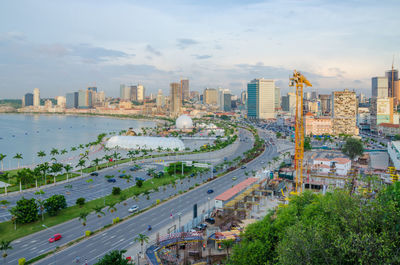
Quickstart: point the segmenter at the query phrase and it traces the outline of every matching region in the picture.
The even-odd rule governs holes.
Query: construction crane
[[[303,113],[303,89],[304,85],[309,87],[313,86],[301,73],[294,70],[293,76],[290,79],[289,87],[296,87],[296,105],[295,128],[295,154],[294,158],[295,162],[295,169],[296,173],[295,180],[295,188],[294,193],[296,194],[302,191],[302,185],[303,179],[302,174],[303,168],[304,146],[304,136]]]

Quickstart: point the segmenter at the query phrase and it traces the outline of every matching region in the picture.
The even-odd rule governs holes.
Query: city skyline
[[[314,87],[322,93],[347,88],[370,95],[371,77],[378,76],[390,69],[395,54],[394,68],[399,67],[399,57],[396,45],[400,39],[396,34],[389,35],[384,32],[395,32],[400,19],[397,15],[400,11],[394,1],[372,2],[343,1],[331,3],[315,1],[282,1],[210,2],[178,1],[145,3],[121,1],[109,3],[105,1],[66,1],[54,3],[47,1],[36,3],[28,1],[1,3],[0,20],[0,70],[0,98],[20,98],[37,86],[46,97],[53,97],[88,87],[95,84],[109,96],[118,97],[119,85],[126,83],[142,83],[149,93],[156,93],[160,88],[167,95],[170,83],[185,77],[190,80],[190,90],[202,91],[207,87],[215,88],[220,87],[227,88],[237,95],[246,88],[248,82],[255,78],[272,78],[282,90],[282,94],[288,92],[288,76],[293,69],[302,70],[313,82]],[[135,20],[124,14],[135,14]]]

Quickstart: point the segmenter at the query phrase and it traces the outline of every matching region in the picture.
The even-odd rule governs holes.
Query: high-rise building
[[[33,106],[37,107],[40,106],[40,92],[39,88],[34,88],[33,95]]]
[[[322,115],[329,115],[331,111],[331,96],[326,94],[321,94],[319,95],[321,111]]]
[[[332,93],[332,104],[333,134],[336,135],[342,134],[353,135],[358,135],[358,130],[356,122],[357,114],[357,100],[356,93],[347,89],[343,91],[337,91]]]
[[[203,93],[203,104],[212,105],[217,105],[218,103],[218,91],[216,89],[210,88],[206,88]]]
[[[281,109],[281,92],[279,87],[275,86],[275,110],[277,110]]]
[[[171,83],[170,86],[170,115],[174,117],[180,116],[179,115],[181,111],[182,99],[182,95],[180,87],[180,83]]]
[[[181,83],[182,99],[184,100],[188,100],[190,95],[189,84],[189,80],[187,79],[183,79],[180,81]]]
[[[161,89],[159,89],[158,92],[156,99],[156,102],[157,108],[161,108],[164,107],[165,103],[165,99],[163,93]]]
[[[57,106],[61,107],[65,107],[66,105],[66,97],[62,96],[58,96],[57,98],[56,96],[57,102]]]
[[[129,86],[127,86],[123,84],[121,84],[120,87],[120,99],[123,100],[131,100],[131,87]]]
[[[223,96],[224,96],[223,105],[223,111],[231,111],[232,109],[232,99],[231,101],[232,95],[229,93],[224,93]]]
[[[295,93],[289,92],[286,96],[282,96],[282,110],[288,112],[290,112],[291,115],[295,115],[296,107],[296,97]]]
[[[395,96],[394,89],[394,82],[399,80],[398,77],[398,70],[394,69],[392,70],[386,71],[385,77],[387,78],[388,82],[388,97],[393,97]],[[392,92],[392,87],[393,89],[393,95]],[[392,84],[393,81],[393,86]]]
[[[244,105],[248,104],[247,103],[247,91],[242,91],[241,94],[241,103]]]
[[[190,99],[192,99],[196,101],[200,100],[200,95],[198,91],[190,91]]]
[[[24,106],[32,106],[34,105],[33,101],[34,103],[34,95],[31,93],[26,93],[24,97]]]
[[[378,132],[378,128],[379,124],[384,123],[392,123],[393,111],[393,102],[392,98],[373,98],[375,97],[371,98],[370,113],[370,130],[373,132]]]
[[[66,108],[70,108],[68,109],[74,108],[78,108],[78,104],[79,94],[78,92],[73,92],[71,93],[67,93],[66,96]]]
[[[304,100],[311,100],[311,92],[304,92]]]
[[[318,95],[316,91],[312,91],[311,94],[311,100],[316,100],[318,97]]]
[[[225,101],[225,94],[227,94],[231,95],[230,90],[228,89],[219,88],[218,91],[217,105],[219,106],[219,110],[224,110],[225,106],[224,99]]]
[[[103,91],[99,91],[101,92],[96,93],[96,103],[99,104],[103,104],[105,101],[105,92]]]
[[[250,82],[247,86],[248,104],[248,118],[263,119],[270,119],[275,117],[275,84],[274,80],[266,79],[260,78],[262,79],[255,79]]]
[[[372,98],[386,98],[389,96],[388,91],[388,78],[386,77],[373,77],[372,80],[372,94],[371,92]]]
[[[93,91],[93,92],[97,92],[97,87],[89,87],[86,89]]]
[[[85,89],[87,90],[79,90],[78,95],[78,107],[80,108],[84,108],[84,109],[88,108],[92,108],[93,104],[92,99],[92,92],[93,91]]]
[[[145,97],[145,88],[143,87],[144,86],[139,84],[135,87],[137,87],[137,101],[141,102],[144,101]]]

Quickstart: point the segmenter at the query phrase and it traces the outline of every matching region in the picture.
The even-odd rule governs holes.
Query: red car
[[[47,240],[51,243],[52,243],[61,239],[62,237],[62,235],[58,233],[56,234],[54,234],[54,236],[48,239],[50,240]]]

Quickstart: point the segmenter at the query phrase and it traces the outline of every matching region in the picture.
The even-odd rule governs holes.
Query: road
[[[112,218],[119,217],[125,217],[129,215],[128,210],[132,204],[137,204],[141,210],[150,206],[158,199],[163,200],[179,193],[180,190],[185,190],[197,183],[201,183],[210,177],[210,173],[194,178],[183,180],[182,184],[178,184],[176,189],[172,186],[167,186],[165,190],[161,189],[157,192],[150,193],[151,200],[147,200],[144,195],[140,196],[137,202],[130,199],[127,200],[127,205],[119,204],[116,212],[112,214],[107,212],[106,216],[99,218],[93,214],[89,215],[87,222],[87,226],[83,227],[81,223],[76,219],[70,221],[51,228],[50,230],[45,230],[14,241],[12,242],[13,250],[10,250],[7,258],[8,264],[15,264],[19,258],[24,257],[28,260],[49,251],[53,249],[59,244],[64,244],[77,238],[83,236],[85,230],[96,230],[112,222]],[[100,198],[102,195],[102,187],[107,187],[109,195],[111,191],[113,184],[107,183],[103,175],[114,173],[118,173],[116,169],[108,169],[101,172],[98,177],[92,179],[100,179],[100,184],[91,183],[96,187],[85,189],[77,193],[75,197],[70,199],[70,203],[75,203],[76,198],[84,196],[86,191],[86,196],[98,192]],[[250,133],[246,131],[241,131],[239,136],[250,141],[241,143],[235,153],[226,154],[226,157],[230,160],[241,154],[251,148],[254,141],[251,137]],[[47,242],[48,238],[57,232],[62,234],[64,238],[55,244],[51,244]],[[61,188],[60,192],[66,192],[63,189],[64,185],[48,188],[50,189]],[[180,159],[187,160],[193,155],[180,156]],[[83,181],[82,185],[87,185],[85,177],[83,180],[75,180],[78,182]],[[117,178],[117,183],[122,182],[126,185],[126,181]],[[141,218],[142,214],[132,219]],[[122,166],[121,173],[125,167],[130,168],[126,166]],[[157,215],[157,213],[152,212],[153,215]],[[144,175],[145,171],[139,174]],[[142,225],[144,222],[137,222]],[[207,154],[204,154],[205,160]]]
[[[35,195],[36,190],[27,191],[22,193],[14,192],[6,196],[0,196],[1,200],[6,200],[10,202],[8,209],[0,208],[0,222],[10,220],[11,216],[8,210],[16,205],[16,201],[24,197],[28,199],[32,198],[39,199],[46,199],[55,194],[61,194],[65,196],[67,201],[67,206],[75,205],[77,198],[83,197],[88,201],[102,197],[111,193],[113,187],[119,187],[125,189],[135,185],[135,180],[128,182],[124,179],[117,178],[124,171],[134,177],[141,177],[147,179],[146,172],[148,168],[155,168],[162,171],[163,166],[158,164],[154,164],[153,161],[163,159],[166,161],[180,161],[195,160],[201,162],[206,162],[217,163],[225,157],[232,159],[238,155],[248,150],[252,145],[252,136],[248,131],[240,129],[239,132],[240,137],[247,139],[248,142],[238,142],[238,146],[235,152],[231,152],[231,145],[223,149],[208,153],[203,153],[188,155],[183,155],[167,157],[163,158],[147,159],[142,162],[134,162],[141,165],[143,169],[136,172],[129,171],[131,163],[122,164],[115,168],[108,168],[98,171],[99,175],[94,177],[87,174],[82,178],[73,178],[67,183],[61,183],[55,186],[45,186],[41,188],[46,194],[40,195]],[[116,178],[116,183],[108,183],[104,177],[107,175],[114,175]],[[87,182],[90,179],[94,180],[88,184]],[[69,189],[68,185],[73,185]]]
[[[140,233],[147,234],[147,225],[151,225],[155,231],[165,225],[169,220],[171,212],[180,212],[184,215],[192,210],[195,203],[199,204],[203,204],[207,202],[207,197],[214,198],[228,189],[233,185],[243,181],[246,177],[243,169],[238,169],[215,180],[207,183],[159,206],[151,209],[118,225],[111,228],[103,233],[98,234],[59,252],[55,255],[39,261],[37,264],[54,264],[55,260],[59,264],[70,264],[77,255],[83,260],[87,259],[89,264],[93,264],[108,252],[113,249],[126,249],[135,243],[134,238]],[[277,154],[277,147],[273,145],[268,146],[263,154],[254,160],[247,164],[247,171],[260,169]],[[206,191],[212,188],[215,192],[210,196]],[[233,176],[237,177],[236,181],[231,180]]]

